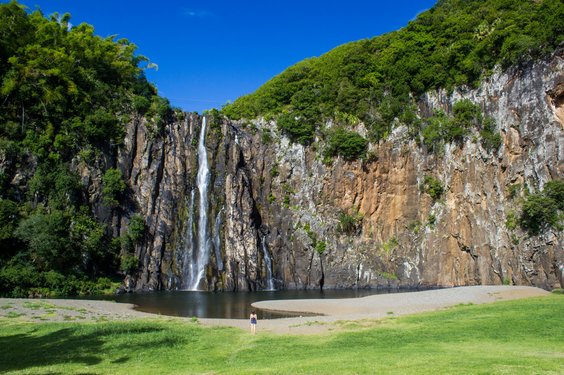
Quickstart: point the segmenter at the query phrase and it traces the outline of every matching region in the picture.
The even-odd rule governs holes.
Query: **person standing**
[[[250,315],[250,319],[251,331],[252,334],[256,334],[256,330],[257,318],[256,312],[253,310]]]

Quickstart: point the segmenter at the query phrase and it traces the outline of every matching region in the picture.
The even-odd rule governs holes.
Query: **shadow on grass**
[[[98,329],[94,326],[90,329],[85,329],[78,327],[68,327],[45,332],[32,328],[28,332],[5,336],[0,336],[0,373],[27,369],[35,367],[50,366],[62,364],[75,364],[87,366],[92,366],[108,359],[104,352],[103,346],[107,341],[114,340],[121,335],[144,334],[151,334],[164,330],[159,327],[149,327],[142,329],[133,329],[126,327],[112,327],[112,329]],[[121,352],[119,358],[113,360],[112,363],[125,363],[129,361],[128,352],[132,352],[143,347],[142,343],[123,343],[117,350]]]

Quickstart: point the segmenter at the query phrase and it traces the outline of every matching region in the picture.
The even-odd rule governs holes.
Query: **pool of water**
[[[113,296],[112,300],[123,303],[130,303],[136,305],[136,310],[163,315],[188,317],[209,318],[246,319],[252,310],[251,304],[256,301],[294,299],[357,298],[371,295],[398,292],[397,290],[365,289],[361,290],[297,290],[275,291],[245,292],[222,292],[218,293],[186,291],[165,291],[145,293],[132,293]],[[266,312],[258,310],[257,314],[260,319],[268,319],[295,316],[291,314]],[[399,290],[400,292],[406,292],[410,290]]]

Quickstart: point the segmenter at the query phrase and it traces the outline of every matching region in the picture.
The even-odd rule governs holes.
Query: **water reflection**
[[[112,301],[135,304],[137,310],[163,315],[189,317],[243,319],[248,317],[252,309],[251,304],[256,301],[294,299],[354,298],[364,297],[369,295],[396,292],[399,290],[372,290],[327,290],[323,291],[313,290],[270,291],[256,292],[240,292],[236,293],[228,292],[215,293],[191,291],[168,291],[145,293],[136,293],[113,296]],[[290,314],[276,313],[257,311],[259,319],[268,319],[294,316]]]

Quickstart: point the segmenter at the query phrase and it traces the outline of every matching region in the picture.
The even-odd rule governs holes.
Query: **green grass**
[[[25,314],[10,311],[6,314],[6,318],[17,318],[24,315]]]
[[[52,304],[47,302],[40,301],[34,302],[36,301],[31,301],[27,302],[24,302],[22,306],[26,308],[34,310],[47,309],[52,309],[56,308],[56,306]]]
[[[137,320],[128,322],[70,323],[24,323],[7,319],[0,320],[0,373],[31,373],[170,374],[213,373],[234,374],[277,373],[286,374],[313,373],[318,374],[387,373],[410,374],[562,374],[564,370],[564,296],[555,294],[545,297],[483,305],[462,305],[438,312],[402,317],[390,317],[384,320],[341,323],[343,331],[311,336],[274,335],[260,332],[255,336],[234,328],[207,328],[190,321]]]

